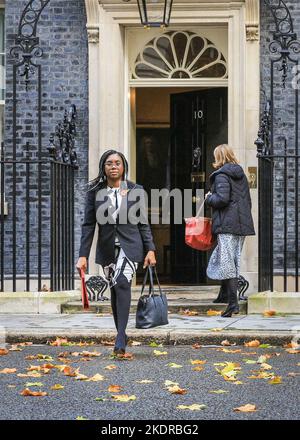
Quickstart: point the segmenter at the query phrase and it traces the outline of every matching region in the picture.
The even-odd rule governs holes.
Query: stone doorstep
[[[71,301],[80,300],[80,292],[76,290],[71,290],[69,291],[39,292],[0,292],[0,313],[11,314],[22,314],[26,313],[43,314],[61,314],[61,305]]]
[[[278,313],[293,314],[300,314],[300,292],[275,292],[265,291],[249,296],[248,303],[248,314],[260,314],[267,310],[273,310]]]

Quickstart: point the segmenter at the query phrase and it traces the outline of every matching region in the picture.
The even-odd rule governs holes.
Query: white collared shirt
[[[118,188],[114,188],[107,186],[108,195],[112,204],[113,207],[116,207],[116,202],[115,191],[117,191],[118,209],[113,212],[112,216],[115,221],[116,221],[117,215],[120,209],[122,198],[121,194],[120,193],[120,187]],[[116,234],[115,244],[117,245],[121,245],[120,244],[119,240]]]

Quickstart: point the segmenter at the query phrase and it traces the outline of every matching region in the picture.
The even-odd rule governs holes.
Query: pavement
[[[176,314],[169,314],[169,324],[151,329],[135,329],[135,314],[130,314],[127,333],[131,340],[139,341],[145,344],[154,341],[168,345],[188,345],[196,343],[203,344],[219,344],[225,339],[240,344],[253,339],[258,339],[263,343],[275,345],[281,345],[292,340],[300,340],[300,315],[277,316],[267,317],[260,315],[239,315],[229,318],[223,318],[219,316],[188,316]],[[59,336],[76,341],[92,340],[99,343],[104,340],[114,340],[116,333],[112,315],[107,313],[98,314],[86,312],[85,313],[63,314],[0,314],[0,341],[10,343],[25,341],[31,341],[35,343],[45,343]]]

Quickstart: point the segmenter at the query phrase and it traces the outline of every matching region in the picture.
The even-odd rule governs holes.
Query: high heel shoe
[[[235,304],[230,304],[232,305],[228,305],[225,311],[224,310],[221,314],[222,317],[231,317],[233,313],[234,314],[238,314],[239,312],[239,306],[238,306]]]

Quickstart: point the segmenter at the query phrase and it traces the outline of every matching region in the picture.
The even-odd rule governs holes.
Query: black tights
[[[117,284],[111,288],[111,305],[113,313],[114,320],[117,331],[117,335],[115,344],[116,348],[125,348],[126,344],[126,329],[128,321],[130,309],[131,299],[131,281],[129,282],[123,274],[119,274],[117,281]]]

